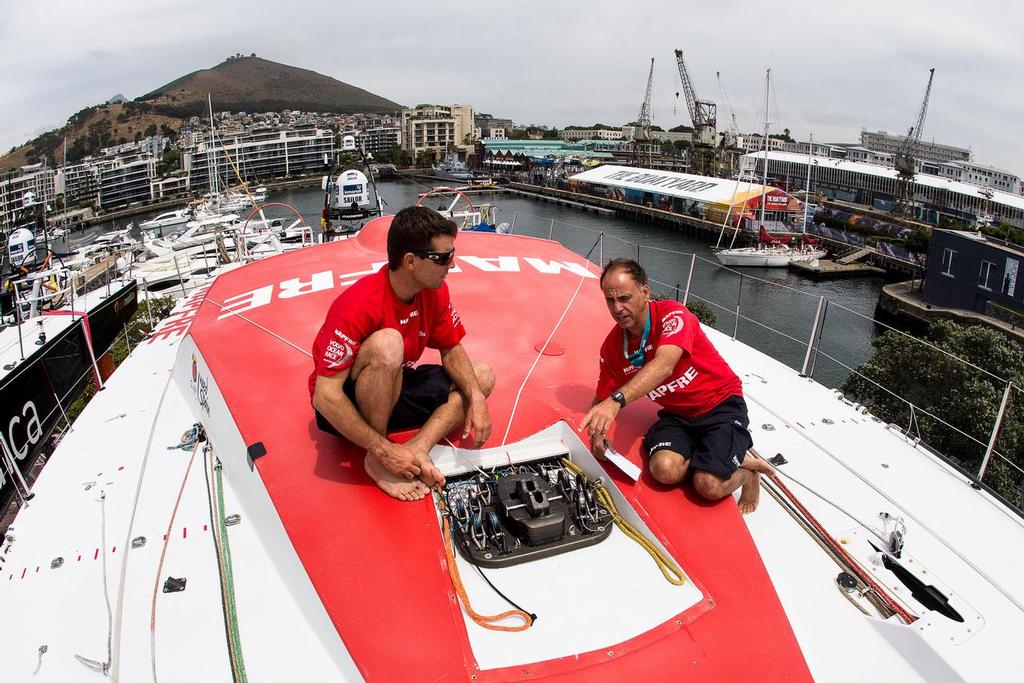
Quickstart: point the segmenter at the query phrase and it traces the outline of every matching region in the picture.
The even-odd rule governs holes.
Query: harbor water
[[[816,380],[830,387],[839,387],[855,367],[871,356],[871,338],[883,329],[871,321],[883,279],[868,278],[815,282],[783,268],[726,269],[715,260],[710,242],[665,226],[644,224],[614,216],[604,215],[507,193],[473,194],[474,203],[490,203],[496,207],[495,221],[514,224],[514,233],[554,239],[597,264],[618,256],[638,259],[648,272],[655,294],[682,299],[691,270],[689,301],[701,301],[710,306],[716,317],[716,329],[764,352],[798,370],[805,368]],[[271,191],[269,201],[292,205],[311,227],[318,229],[324,195],[317,187]],[[416,202],[420,194],[432,189],[430,184],[400,180],[378,181],[378,190],[386,203],[385,211],[391,213]],[[101,224],[70,236],[68,247],[80,246],[97,234],[154,216],[156,212]],[[821,311],[816,349],[808,358],[807,352],[820,302]],[[433,208],[446,207],[450,199],[430,196],[425,202]],[[596,335],[611,325],[611,318],[595,322]],[[277,207],[267,210],[287,220],[291,211]]]

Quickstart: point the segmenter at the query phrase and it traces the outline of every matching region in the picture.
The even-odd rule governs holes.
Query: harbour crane
[[[915,121],[910,127],[906,135],[900,142],[894,156],[894,165],[897,172],[897,191],[891,214],[897,217],[911,216],[913,212],[914,181],[916,169],[916,163],[915,156],[918,151],[929,101],[935,69],[931,68],[929,72],[929,77],[923,99]]]
[[[715,149],[717,145],[717,105],[712,101],[699,99],[696,95],[684,61],[683,52],[676,48],[675,53],[681,83],[694,131],[691,158],[699,173],[707,175],[714,174],[715,170]]]
[[[650,106],[652,90],[654,61],[652,56],[645,94],[638,117],[634,125],[633,146],[633,166],[650,166],[652,161],[649,149],[649,144],[651,137],[651,119]]]

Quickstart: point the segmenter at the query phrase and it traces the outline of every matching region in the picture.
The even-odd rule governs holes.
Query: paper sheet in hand
[[[614,450],[611,446],[606,444],[605,457],[617,467],[621,471],[634,481],[638,480],[641,473],[641,468]]]

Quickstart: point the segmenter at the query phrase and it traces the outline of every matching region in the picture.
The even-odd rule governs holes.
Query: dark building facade
[[[1014,322],[1020,322],[1019,316],[1024,307],[1024,248],[970,232],[933,229],[922,296],[926,303],[938,306],[970,310]]]

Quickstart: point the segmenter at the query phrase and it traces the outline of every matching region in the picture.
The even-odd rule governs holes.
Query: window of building
[[[991,275],[991,271],[995,264],[987,261],[982,261],[979,273],[978,286],[987,290],[991,290],[990,279]]]
[[[953,276],[952,269],[953,260],[956,253],[955,251],[944,247],[942,261],[942,273],[948,276]]]

